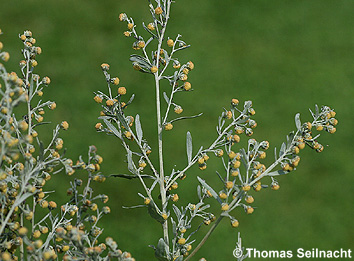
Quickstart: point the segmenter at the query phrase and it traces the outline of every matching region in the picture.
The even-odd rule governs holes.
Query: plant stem
[[[160,91],[160,86],[159,84],[160,78],[156,72],[155,75],[156,98],[157,120],[158,139],[159,171],[159,180],[160,190],[162,205],[162,211],[166,214],[166,194],[164,176],[163,147],[163,143],[162,134],[163,128],[161,120],[161,114]],[[161,47],[165,30],[166,27],[163,27],[161,33],[158,45],[157,54],[157,66],[159,66],[159,59]],[[168,224],[166,219],[162,225],[163,227],[164,240],[167,245],[169,245],[168,228]]]
[[[225,216],[219,216],[219,218],[218,218],[210,229],[198,245],[192,252],[185,260],[186,261],[188,260],[195,255],[198,250],[202,247],[211,234],[215,229],[223,218]]]
[[[162,134],[163,130],[161,114],[160,91],[160,85],[159,85],[161,77],[159,75],[157,71],[154,76],[155,76],[156,97],[157,119],[158,139],[159,161],[160,172],[159,175],[159,180],[161,199],[162,208],[163,213],[167,214],[166,208],[167,206],[166,194],[165,183],[164,171],[163,152],[163,143]],[[167,4],[166,9],[166,13],[165,20],[163,23],[158,41],[157,52],[156,65],[159,70],[159,64],[161,47],[163,42],[166,29],[169,18],[170,6],[171,2],[169,0],[165,3]],[[169,242],[168,227],[168,223],[166,219],[162,225],[163,228],[164,240],[166,244],[166,253],[169,253]]]

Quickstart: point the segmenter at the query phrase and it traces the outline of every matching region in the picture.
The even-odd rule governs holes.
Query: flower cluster
[[[113,257],[128,261],[133,259],[129,253],[119,250],[115,241],[111,238],[107,238],[105,243],[98,243],[98,239],[103,230],[97,224],[103,215],[110,213],[110,209],[106,204],[108,200],[108,195],[95,195],[90,185],[92,181],[103,182],[106,178],[99,171],[103,159],[97,154],[94,146],[90,147],[87,163],[80,157],[75,165],[71,159],[65,157],[63,152],[64,142],[60,136],[60,132],[69,128],[68,122],[63,121],[54,128],[51,140],[46,143],[40,140],[37,130],[44,127],[44,115],[47,110],[53,110],[57,107],[55,101],[42,101],[43,90],[51,83],[50,77],[41,77],[33,72],[38,64],[36,57],[42,53],[42,49],[38,46],[30,31],[26,31],[19,36],[24,46],[22,50],[24,59],[20,61],[21,75],[7,71],[4,65],[0,64],[0,160],[0,260],[54,260],[60,258],[64,260],[75,260],[82,259],[107,260]],[[45,186],[55,174],[64,173],[70,176],[80,169],[85,170],[88,174],[86,180],[76,179],[70,183],[71,187],[68,191],[70,198],[66,203],[60,206]],[[0,55],[4,61],[8,61],[9,55],[3,51]],[[1,50],[4,45],[0,44]]]

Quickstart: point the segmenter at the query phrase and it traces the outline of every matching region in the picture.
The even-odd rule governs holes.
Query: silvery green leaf
[[[129,130],[130,129],[125,119],[122,114],[118,112],[116,115],[117,115],[118,119],[122,125],[123,125],[126,130]]]
[[[277,160],[277,151],[276,147],[274,148],[275,160]]]
[[[181,216],[181,211],[178,209],[179,208],[174,205],[172,205],[174,211],[178,220],[179,220]]]
[[[295,123],[298,130],[302,129],[301,128],[300,113],[297,113],[295,116]]]
[[[313,118],[315,118],[315,115],[309,107],[309,110]]]
[[[222,202],[218,195],[214,190],[214,189],[209,186],[204,180],[197,176],[198,181],[199,181],[204,188],[208,190],[217,201],[221,204]]]
[[[220,124],[220,129],[222,129],[222,127],[223,127],[225,123],[225,119],[223,119]]]
[[[200,202],[196,204],[195,211],[198,212],[203,204],[204,204],[204,202]]]
[[[163,92],[163,96],[167,104],[171,103],[170,102],[170,100],[167,95],[166,92]]]
[[[245,101],[244,106],[244,108],[248,110],[252,105],[252,101]]]
[[[200,212],[205,210],[206,209],[210,208],[210,205],[208,204],[206,205],[205,205],[201,207],[198,208],[198,212],[199,210]],[[220,204],[222,203],[220,202],[219,202]]]
[[[242,124],[248,121],[250,118],[249,116],[246,117],[241,119],[236,122],[236,124]]]
[[[287,149],[288,149],[292,146],[292,142],[295,135],[294,136],[294,132],[290,132],[287,136]]]
[[[160,238],[157,246],[155,250],[155,256],[158,260],[163,261],[168,261],[166,250],[167,246],[163,239],[164,238]]]
[[[201,192],[201,187],[199,184],[197,187],[197,194],[200,201],[202,199]]]
[[[240,151],[241,153],[241,161],[246,167],[248,163],[248,158],[244,148],[243,147]]]
[[[175,83],[178,79],[178,71],[175,71],[174,76],[173,74],[174,81]]]
[[[190,132],[188,130],[186,139],[187,155],[188,163],[190,163],[192,159],[192,137]]]
[[[171,216],[172,229],[174,238],[177,236],[177,228],[176,223]]]
[[[128,169],[131,173],[136,174],[137,172],[136,166],[135,166],[133,161],[132,158],[132,153],[129,149],[127,155],[128,166]]]
[[[141,67],[141,72],[150,73],[151,73],[150,69],[152,66],[148,60],[146,58],[139,55],[133,54],[130,58],[129,60],[134,64],[132,65],[137,65]]]
[[[286,146],[285,142],[283,142],[280,149],[279,156],[280,157],[285,153],[286,147]]]
[[[278,171],[274,171],[267,174],[267,176],[273,176],[284,175],[289,173],[289,171],[279,170]]]
[[[176,258],[175,261],[183,261],[183,256],[181,254],[178,258],[177,256],[177,260]]]
[[[43,161],[44,157],[44,147],[42,142],[40,140],[39,145],[39,149],[40,147],[39,152],[39,160],[42,161]]]
[[[319,108],[317,104],[315,104],[315,114],[317,118],[319,115]]]
[[[129,100],[126,105],[127,105],[131,104],[134,99],[135,95],[136,94],[132,94],[131,98]]]
[[[157,211],[153,203],[151,201],[148,206],[148,212],[152,218],[153,218],[158,221],[158,222],[162,224],[165,220],[163,218]]]
[[[119,138],[121,138],[121,136],[117,129],[112,125],[114,124],[111,124],[108,120],[104,119],[103,119],[105,123],[109,130],[110,130],[114,133],[113,134]]]
[[[141,67],[150,68],[151,66],[151,65],[148,60],[144,57],[139,55],[134,54],[132,55],[131,55],[129,60],[132,62],[134,62],[138,63]]]
[[[140,117],[138,113],[136,116],[135,122],[136,122],[135,124],[136,128],[137,138],[139,142],[140,143],[142,139],[143,135],[142,126],[141,128]]]
[[[32,76],[30,82],[30,87],[29,92],[31,96],[33,92],[33,87],[34,83],[33,78]]]

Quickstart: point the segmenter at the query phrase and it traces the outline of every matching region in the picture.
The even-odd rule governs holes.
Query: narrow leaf
[[[143,133],[140,121],[140,117],[138,113],[136,116],[135,122],[137,123],[135,125],[136,127],[137,138],[140,144],[141,140],[142,142]]]
[[[295,116],[295,123],[298,130],[302,129],[301,128],[300,113],[297,113]]]
[[[40,147],[39,152],[39,157],[40,161],[43,161],[44,159],[44,147],[42,142],[40,140],[39,145],[39,149]]]
[[[121,136],[117,129],[112,125],[114,124],[111,124],[108,120],[104,119],[103,119],[105,123],[109,130],[110,130],[114,133],[113,134],[119,138],[121,138]]]
[[[177,206],[173,205],[172,206],[177,218],[177,220],[180,220],[181,216],[181,212],[178,208]]]
[[[118,119],[122,125],[123,125],[125,129],[129,130],[130,129],[126,121],[121,113],[117,113],[116,116],[117,114]]]
[[[158,222],[162,224],[165,220],[163,218],[156,210],[155,206],[150,201],[150,204],[148,206],[148,212],[152,218],[153,218],[158,221]]]
[[[132,159],[132,153],[129,149],[127,156],[128,165],[128,169],[131,173],[136,174],[137,172],[137,171]]]
[[[163,96],[167,104],[171,103],[170,102],[170,100],[167,95],[166,92],[163,92]]]
[[[286,146],[285,142],[283,142],[280,149],[279,156],[280,157],[285,153],[286,147]]]
[[[187,155],[188,163],[190,163],[192,159],[192,137],[190,132],[188,130],[186,139]]]
[[[221,204],[222,202],[218,195],[214,190],[214,189],[209,186],[204,180],[197,176],[198,181],[199,181],[204,188],[208,190],[217,201]]]
[[[155,250],[155,256],[158,260],[163,261],[168,261],[167,257],[166,248],[167,247],[165,242],[164,242],[163,238],[160,238],[157,246]]]
[[[136,94],[132,94],[131,98],[129,100],[126,105],[126,106],[132,103],[134,99],[135,95]]]
[[[317,118],[319,114],[319,108],[317,104],[315,104],[315,114]]]
[[[199,184],[197,187],[197,194],[200,201],[202,199],[201,194],[201,187]]]
[[[284,175],[289,173],[289,171],[279,170],[278,171],[274,171],[267,174],[267,176],[275,176]]]

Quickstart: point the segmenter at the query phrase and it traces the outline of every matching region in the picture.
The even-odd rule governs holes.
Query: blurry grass
[[[188,129],[192,132],[195,147],[208,145],[215,136],[215,125],[222,108],[228,106],[230,98],[253,101],[259,126],[255,131],[255,139],[268,139],[273,146],[280,144],[287,133],[294,128],[293,118],[296,112],[301,112],[303,121],[311,118],[306,108],[326,104],[336,109],[339,124],[336,135],[322,135],[321,142],[326,145],[324,152],[319,154],[309,150],[302,152],[302,159],[297,171],[279,179],[281,187],[279,192],[263,191],[255,195],[254,205],[258,207],[252,217],[240,212],[237,216],[244,245],[251,248],[276,250],[318,247],[324,249],[349,248],[353,240],[353,188],[353,119],[351,115],[354,95],[353,86],[354,2],[347,0],[279,1],[234,1],[195,1],[179,0],[173,7],[170,29],[172,38],[179,32],[192,47],[178,56],[182,62],[192,60],[197,67],[189,76],[195,91],[177,96],[177,101],[183,106],[185,115],[205,112],[201,118],[176,124],[172,132],[165,133],[166,170],[176,165],[181,168],[185,163],[185,134]],[[145,1],[44,1],[16,0],[3,2],[0,12],[0,28],[4,31],[1,40],[11,55],[10,63],[14,71],[19,60],[21,44],[16,35],[26,29],[32,30],[44,52],[39,58],[38,74],[51,76],[52,83],[45,93],[45,98],[55,100],[59,106],[55,112],[48,112],[47,118],[54,122],[69,120],[70,130],[63,134],[69,157],[77,158],[80,153],[85,155],[89,145],[95,144],[104,158],[103,173],[126,172],[125,157],[119,143],[114,138],[99,134],[93,128],[100,109],[92,100],[94,90],[106,90],[104,78],[99,67],[102,62],[110,63],[112,76],[117,75],[128,91],[128,95],[136,94],[135,102],[129,108],[130,114],[140,113],[146,138],[155,147],[156,133],[151,115],[155,115],[154,90],[151,77],[132,71],[128,58],[132,52],[130,39],[124,39],[122,33],[127,25],[118,22],[117,15],[123,11],[134,17],[136,23],[150,22]],[[114,236],[121,248],[130,252],[139,260],[152,259],[153,251],[146,246],[157,243],[159,224],[151,219],[144,210],[125,210],[120,207],[140,204],[140,198],[135,194],[141,188],[137,182],[114,179],[96,186],[97,192],[109,194],[112,214],[104,218],[105,234]],[[225,220],[195,258],[203,256],[210,260],[231,260],[238,234]],[[201,172],[196,168],[189,172],[185,182],[181,182],[179,192],[182,202],[196,201],[195,176],[200,175],[208,181],[214,179],[214,169],[210,163],[206,171]],[[64,197],[69,177],[57,175],[51,185]],[[156,159],[156,149],[151,158]]]

